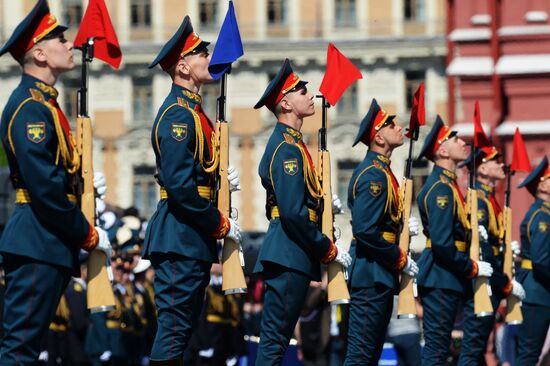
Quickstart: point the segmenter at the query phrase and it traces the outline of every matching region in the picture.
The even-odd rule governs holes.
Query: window
[[[220,90],[219,89],[219,83],[213,83],[211,84],[206,84],[201,87],[200,93],[202,100],[202,106],[203,110],[208,117],[215,123],[217,116],[217,99],[219,95]]]
[[[131,27],[149,27],[151,24],[151,0],[131,0]]]
[[[201,0],[199,3],[199,16],[201,28],[206,29],[211,29],[217,27],[218,15],[218,0]]]
[[[413,99],[414,95],[420,84],[425,78],[425,70],[418,70],[416,71],[406,71],[405,74],[406,79],[405,83],[406,97],[406,101],[407,111],[410,111],[412,109]]]
[[[153,100],[152,79],[148,77],[141,78],[133,78],[133,93],[132,97],[133,103],[133,116],[134,120],[139,121],[150,121],[153,117]]]
[[[357,84],[355,83],[350,86],[342,96],[338,102],[337,107],[338,114],[343,115],[358,115],[358,91]]]
[[[64,0],[63,8],[63,12],[64,24],[70,27],[79,27],[80,23],[83,16],[83,8],[81,0]]]
[[[404,19],[407,21],[424,21],[425,15],[425,0],[404,0]]]
[[[335,0],[335,25],[338,27],[356,27],[356,4],[355,0]]]
[[[281,25],[286,24],[286,0],[268,0],[267,7],[268,23],[272,25]]]
[[[338,179],[337,193],[342,203],[343,207],[347,207],[348,197],[348,189],[354,170],[359,163],[355,161],[351,160],[344,160],[340,161],[339,160],[337,165],[338,169],[337,173]]]
[[[78,117],[78,93],[80,86],[80,79],[70,79],[68,78],[63,80],[63,111],[69,120],[70,124],[73,126],[75,126],[77,115]]]
[[[138,209],[139,212],[142,217],[150,217],[155,211],[159,198],[159,187],[154,178],[155,168],[150,166],[134,166],[133,193],[133,206]]]

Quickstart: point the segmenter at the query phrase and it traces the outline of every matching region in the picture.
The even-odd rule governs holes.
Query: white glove
[[[240,228],[236,220],[230,218],[229,221],[230,225],[230,229],[226,235],[227,238],[231,239],[240,245],[241,241],[241,235]]]
[[[101,172],[94,172],[93,180],[93,184],[96,191],[97,195],[100,199],[104,199],[105,198],[106,190],[107,190],[106,183],[106,179],[103,173]]]
[[[95,203],[96,213],[98,217],[102,215],[105,211],[106,207],[105,201],[102,199],[98,197],[95,198]]]
[[[416,277],[419,271],[419,268],[414,260],[410,256],[407,256],[407,262],[404,268],[403,267],[403,272],[412,277]]]
[[[240,184],[239,174],[236,169],[232,166],[228,166],[228,176],[227,176],[229,183],[229,188],[230,192],[233,192],[238,191],[241,189]]]
[[[332,204],[333,214],[343,214],[344,212],[341,201],[337,195],[335,194],[333,194],[332,199]]]
[[[512,280],[512,294],[521,300],[525,300],[524,299],[526,295],[525,291],[523,287],[520,283],[515,280]]]
[[[41,351],[39,355],[38,360],[44,362],[48,362],[49,356],[49,355],[48,351]]]
[[[477,276],[480,277],[491,277],[492,273],[493,273],[493,269],[490,263],[482,261],[478,261],[477,263],[478,267],[478,272]]]
[[[521,248],[518,241],[514,240],[512,241],[511,242],[511,247],[513,255],[514,256],[520,256],[521,252]]]
[[[417,218],[413,216],[410,216],[408,221],[409,227],[409,235],[412,236],[417,236],[419,233],[419,224]]]
[[[488,240],[488,233],[485,227],[481,225],[479,225],[478,228],[479,236],[482,241],[487,242]]]
[[[109,361],[111,359],[112,353],[111,351],[107,350],[102,353],[99,358],[101,360],[99,361],[105,362]]]
[[[336,243],[337,251],[338,249],[337,255],[334,261],[340,264],[345,268],[346,268],[351,264],[352,260],[351,256],[349,255],[348,250],[344,248],[340,245]]]
[[[111,258],[111,254],[112,250],[111,244],[109,240],[107,232],[101,228],[96,226],[95,228],[98,234],[99,238],[98,243],[95,249],[103,251],[106,254],[107,258]]]

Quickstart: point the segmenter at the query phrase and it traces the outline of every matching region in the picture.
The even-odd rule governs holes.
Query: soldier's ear
[[[279,102],[282,110],[284,110],[289,111],[293,109],[292,105],[287,97],[286,96]]]
[[[32,57],[35,61],[37,63],[43,63],[47,61],[47,56],[44,48],[40,45],[35,45],[29,52],[30,52]]]

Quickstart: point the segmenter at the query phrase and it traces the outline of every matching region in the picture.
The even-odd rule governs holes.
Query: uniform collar
[[[293,137],[296,142],[302,140],[303,136],[301,132],[281,122],[278,122],[276,126],[277,129],[284,133]]]
[[[46,100],[52,99],[56,99],[59,93],[53,86],[47,84],[35,77],[27,74],[23,74],[21,84],[28,87],[38,90],[43,94]]]
[[[197,93],[195,93],[182,86],[176,84],[172,84],[172,93],[173,93],[178,97],[182,97],[187,101],[193,104],[202,104],[202,100],[201,96]]]
[[[478,181],[476,181],[476,188],[481,190],[488,195],[489,195],[493,194],[494,190],[494,187],[481,183]]]
[[[542,204],[542,206],[548,209],[550,209],[550,202],[546,202],[541,200]]]
[[[450,180],[455,181],[457,177],[455,173],[448,170],[439,166],[435,165],[434,168],[434,172],[445,177]]]
[[[367,152],[367,156],[371,158],[373,160],[375,160],[379,162],[385,167],[385,166],[389,166],[391,164],[391,160],[387,157],[379,153],[370,150]]]

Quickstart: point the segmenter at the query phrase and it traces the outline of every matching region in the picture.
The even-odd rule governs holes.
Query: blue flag
[[[214,49],[209,67],[209,71],[214,80],[218,80],[226,71],[230,70],[231,64],[244,54],[243,47],[234,11],[233,2],[229,0],[229,6]]]

